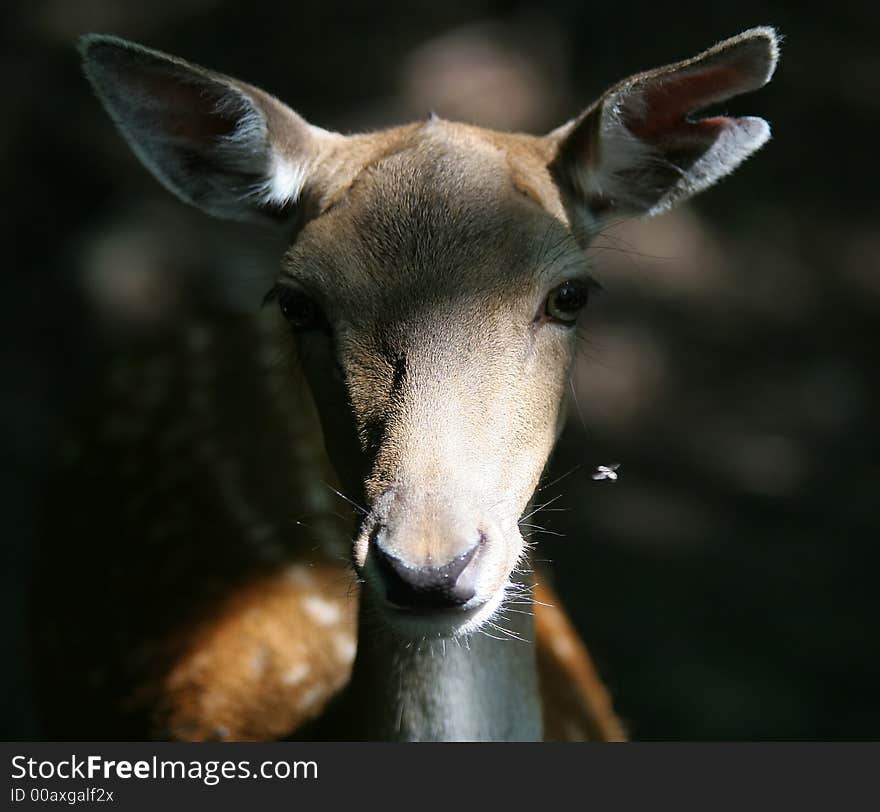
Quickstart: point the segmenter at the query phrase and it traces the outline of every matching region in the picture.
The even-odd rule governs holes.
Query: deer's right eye
[[[276,296],[282,313],[294,330],[302,331],[316,329],[327,329],[327,322],[318,304],[306,293],[302,290],[288,286],[279,286],[276,290]]]

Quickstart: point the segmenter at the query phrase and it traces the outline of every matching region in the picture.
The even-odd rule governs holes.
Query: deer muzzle
[[[477,507],[459,496],[451,497],[394,487],[383,493],[366,519],[355,543],[355,563],[365,582],[366,597],[392,625],[429,622],[433,631],[443,633],[445,625],[451,633],[502,595],[509,571],[510,558],[505,536],[497,525]]]

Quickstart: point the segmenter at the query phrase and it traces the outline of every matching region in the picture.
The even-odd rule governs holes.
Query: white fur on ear
[[[657,214],[712,185],[735,168],[770,138],[770,127],[765,120],[753,117],[697,116],[701,109],[760,87],[770,80],[778,61],[778,38],[773,28],[755,28],[720,43],[692,59],[630,77],[609,90],[602,98],[576,119],[552,132],[548,137],[556,146],[556,155],[550,166],[572,215],[580,227],[591,230],[602,217],[613,214]]]
[[[276,99],[258,89],[168,55],[113,37],[86,35],[80,44],[86,74],[109,114],[137,156],[163,185],[183,200],[221,218],[273,222],[286,218],[302,195],[316,162],[322,141],[335,135],[309,124]]]
[[[296,203],[304,187],[308,173],[308,167],[305,161],[296,162],[286,158],[277,151],[273,149],[271,158],[269,175],[256,191],[261,202],[281,207]]]
[[[682,201],[704,190],[738,167],[742,162],[766,143],[771,138],[771,129],[767,121],[758,117],[741,117],[731,120],[730,124],[720,132],[712,147],[693,163],[688,170],[672,188],[664,195],[662,199],[646,212],[648,216],[654,216],[667,210]]]

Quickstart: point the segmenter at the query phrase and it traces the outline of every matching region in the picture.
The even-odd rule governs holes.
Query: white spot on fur
[[[562,660],[570,659],[574,654],[575,648],[570,638],[567,636],[558,635],[553,638],[552,645],[554,651]]]
[[[254,654],[251,659],[251,668],[254,675],[259,676],[263,675],[267,668],[271,657],[271,653],[268,647],[262,645]]]
[[[302,605],[306,613],[320,625],[325,626],[329,626],[338,623],[341,618],[341,612],[338,604],[324,599],[316,595],[307,595],[302,598]]]
[[[333,643],[336,654],[339,660],[345,663],[349,663],[354,660],[356,653],[356,645],[355,641],[351,636],[342,634],[336,634],[333,638]]]
[[[308,710],[313,707],[322,699],[325,694],[325,687],[319,684],[311,688],[303,693],[298,704],[299,710],[304,711]]]
[[[296,686],[305,680],[309,674],[310,668],[307,663],[299,663],[286,671],[282,677],[283,684],[289,686]]]

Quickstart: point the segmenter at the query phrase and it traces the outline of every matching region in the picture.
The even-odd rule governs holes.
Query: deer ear
[[[715,183],[766,142],[770,134],[769,124],[761,118],[715,116],[700,118],[695,114],[709,106],[763,86],[771,79],[778,57],[777,36],[772,28],[756,28],[724,41],[692,59],[630,77],[607,91],[596,103],[577,118],[547,135],[554,150],[550,168],[575,224],[590,230],[605,216],[659,213]]]
[[[86,35],[79,41],[85,72],[100,100],[136,155],[161,183],[181,199],[217,217],[264,222],[287,220],[328,145],[344,137],[312,126],[278,100],[257,88],[151,49],[110,36]]]

